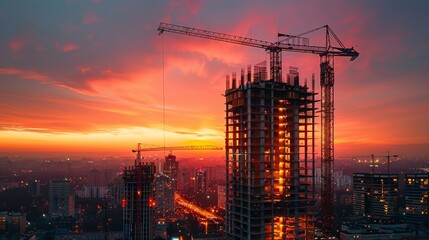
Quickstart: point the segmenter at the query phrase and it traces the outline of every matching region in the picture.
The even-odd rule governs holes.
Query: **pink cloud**
[[[99,19],[96,14],[95,14],[91,12],[87,12],[87,14],[86,12],[83,19],[83,23],[88,24],[93,24],[99,22]]]
[[[47,76],[37,72],[31,71],[22,70],[13,68],[0,68],[0,75],[15,75],[22,79],[29,79],[36,80],[44,82],[49,82],[49,78]]]
[[[28,37],[22,36],[11,40],[9,43],[9,48],[14,52],[16,52],[22,49],[27,42],[28,41]]]
[[[79,48],[79,46],[71,43],[67,44],[66,44],[62,47],[62,51],[65,52],[69,52],[75,50]]]
[[[68,43],[62,44],[58,43],[54,43],[55,48],[56,48],[61,51],[65,53],[76,50],[80,48],[80,46],[73,43]]]
[[[202,6],[202,1],[194,0],[184,0],[183,2],[184,4],[190,12],[194,15],[198,13]]]

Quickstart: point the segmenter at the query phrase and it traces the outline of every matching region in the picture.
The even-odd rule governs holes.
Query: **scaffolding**
[[[234,76],[230,87],[227,78],[226,101],[226,169],[227,173],[225,230],[227,239],[314,239],[314,168],[315,146],[315,93],[304,86],[299,86],[299,80],[297,72],[293,85],[280,81],[266,80],[256,77],[252,83],[249,76],[246,83],[235,86],[236,81]],[[248,67],[248,76],[251,74]]]

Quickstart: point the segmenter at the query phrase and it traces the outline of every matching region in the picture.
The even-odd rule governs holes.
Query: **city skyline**
[[[162,80],[165,73],[165,133],[167,145],[212,144],[224,147],[224,103],[225,75],[270,58],[262,51],[242,46],[169,34],[157,35],[158,22],[167,22],[270,41],[276,41],[277,32],[298,34],[328,23],[346,46],[354,47],[362,55],[350,64],[348,59],[336,59],[335,114],[335,130],[336,156],[350,156],[360,152],[367,153],[391,150],[403,156],[428,157],[429,130],[426,126],[429,115],[425,108],[429,103],[429,83],[424,79],[428,77],[428,51],[424,41],[429,38],[429,31],[423,26],[429,17],[424,14],[429,4],[422,2],[405,3],[397,1],[363,2],[333,1],[316,3],[308,1],[230,3],[225,1],[217,2],[135,2],[131,1],[113,2],[95,0],[84,3],[71,1],[39,2],[1,2],[0,25],[4,30],[0,35],[0,104],[2,108],[0,126],[0,153],[33,153],[55,152],[62,153],[103,152],[125,154],[138,142],[162,146],[164,137]],[[299,68],[301,78],[310,81],[312,72],[316,74],[316,92],[320,92],[319,81],[319,57],[311,55],[284,53],[284,69],[293,65]],[[311,44],[319,45],[322,34],[308,36]]]

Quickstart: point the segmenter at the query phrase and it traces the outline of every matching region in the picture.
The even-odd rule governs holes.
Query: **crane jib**
[[[329,55],[347,57],[351,57],[351,62],[360,55],[352,48],[341,48],[329,46],[313,46],[296,44],[277,42],[272,42],[261,40],[245,37],[222,33],[189,27],[165,23],[160,23],[158,29],[159,33],[168,32],[187,35],[202,38],[209,39],[237,44],[247,46],[259,48],[272,52],[285,51],[307,53],[321,55]],[[331,29],[330,31],[331,35],[333,33]]]

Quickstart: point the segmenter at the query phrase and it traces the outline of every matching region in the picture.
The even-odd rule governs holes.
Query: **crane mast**
[[[334,221],[334,179],[333,181],[334,173],[334,59],[332,55],[324,55],[320,57],[321,61],[320,66],[321,104],[321,173],[321,202],[322,230],[326,233],[331,232]]]
[[[282,77],[282,51],[316,54],[320,56],[320,73],[321,95],[321,200],[322,230],[328,234],[332,231],[332,227],[334,222],[334,183],[333,179],[334,159],[334,56],[350,57],[350,61],[355,60],[360,54],[352,48],[346,48],[340,40],[328,25],[317,28],[295,36],[279,33],[277,37],[295,38],[324,28],[326,32],[325,46],[310,46],[307,41],[301,44],[295,44],[279,40],[275,42],[272,42],[245,37],[177,25],[165,23],[160,23],[158,30],[160,35],[164,32],[169,32],[207,39],[231,43],[263,49],[270,53],[270,74],[273,81],[280,82]],[[340,47],[331,46],[331,35],[339,46]]]

